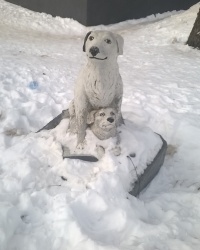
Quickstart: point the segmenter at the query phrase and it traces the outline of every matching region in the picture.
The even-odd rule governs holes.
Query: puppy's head
[[[115,109],[111,108],[103,108],[105,109],[95,110],[90,112],[87,118],[87,124],[95,126],[97,128],[99,128],[104,131],[109,131],[114,128],[116,128],[117,120],[117,115]]]
[[[123,46],[124,42],[123,37],[119,35],[108,31],[91,31],[89,32],[88,32],[84,40],[83,51],[86,52],[88,59],[93,61],[96,62],[100,62],[112,60],[117,58],[118,55],[122,55],[123,53]]]

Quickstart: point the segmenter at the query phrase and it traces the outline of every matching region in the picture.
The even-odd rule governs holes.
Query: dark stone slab
[[[167,145],[166,141],[163,139],[161,135],[159,135],[162,140],[163,144],[161,148],[158,153],[153,160],[147,167],[144,171],[144,173],[138,176],[138,180],[133,184],[133,188],[132,189],[129,193],[134,196],[138,196],[143,189],[147,187],[158,173],[160,169],[164,162],[165,154],[166,156]],[[97,162],[98,160],[99,159],[94,156],[90,155],[86,155],[70,154],[70,150],[66,147],[63,147],[63,158],[76,159],[91,162]]]
[[[194,48],[200,49],[200,34],[199,36],[200,32],[200,8],[196,19],[190,34],[187,42],[188,45]]]
[[[76,159],[84,161],[93,162],[97,162],[98,160],[99,159],[92,155],[87,154],[89,155],[83,154],[71,154],[69,148],[65,147],[61,148],[63,149],[63,159],[67,158],[70,159]]]
[[[153,161],[148,165],[143,174],[138,176],[138,180],[133,184],[133,188],[132,189],[129,193],[134,196],[138,196],[141,191],[148,186],[155,176],[156,176],[160,169],[163,164],[167,148],[167,144],[166,142],[161,135],[159,135],[163,143],[163,144],[157,155],[155,157]],[[63,147],[63,159],[67,158],[70,159],[76,159],[91,162],[97,162],[98,160],[99,159],[92,155],[74,154],[70,154],[70,150],[66,147]],[[36,132],[39,132],[43,130],[49,130],[54,128],[60,123],[62,119],[69,118],[69,114],[68,109],[67,110],[63,110],[61,114],[60,114],[51,121],[49,123],[39,130]],[[131,156],[126,156],[129,157],[131,161]]]
[[[162,140],[163,144],[157,155],[155,157],[151,164],[149,164],[142,175],[138,176],[138,180],[133,184],[133,188],[132,189],[129,193],[134,196],[138,196],[141,191],[148,186],[155,176],[156,176],[164,162],[165,154],[166,156],[167,145],[166,141],[163,139],[161,135],[160,136]]]
[[[63,110],[61,114],[60,114],[56,117],[43,127],[36,132],[37,133],[43,130],[49,130],[54,128],[60,123],[62,119],[68,118],[70,117],[69,114],[68,108],[67,110]]]
[[[52,15],[53,16],[67,17],[72,18],[87,26],[92,26],[102,24],[108,24],[115,23],[130,19],[136,19],[159,13],[163,13],[167,11],[186,9],[200,1],[198,0],[166,0],[168,1],[160,0],[96,0],[7,0],[7,1],[38,12],[44,12]]]

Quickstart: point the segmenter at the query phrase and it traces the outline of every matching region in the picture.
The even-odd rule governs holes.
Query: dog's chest
[[[118,72],[110,71],[105,71],[103,72],[89,72],[86,76],[86,86],[85,90],[88,97],[89,101],[93,107],[97,108],[102,107],[108,107],[114,99],[116,91]]]

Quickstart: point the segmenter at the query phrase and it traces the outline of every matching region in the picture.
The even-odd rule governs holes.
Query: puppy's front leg
[[[120,140],[119,131],[116,136],[117,138],[116,145],[114,149],[113,147],[113,152],[115,156],[119,156],[121,153],[120,141],[122,140]]]
[[[117,103],[116,106],[117,104],[117,108],[118,116],[119,116],[118,123],[119,125],[124,124],[124,121],[121,111],[122,97],[121,97],[117,99]]]

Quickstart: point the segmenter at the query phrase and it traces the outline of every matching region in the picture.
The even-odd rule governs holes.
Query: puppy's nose
[[[94,46],[92,46],[89,51],[91,51],[89,52],[93,55],[91,56],[96,56],[99,52],[99,48]]]
[[[114,119],[111,117],[110,117],[106,119],[108,120],[106,121],[110,121],[108,122],[112,123],[114,122]]]

